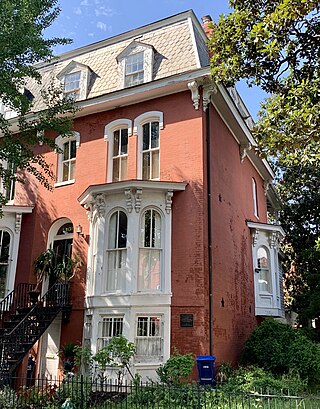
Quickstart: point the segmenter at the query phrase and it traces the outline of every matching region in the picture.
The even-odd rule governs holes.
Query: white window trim
[[[63,152],[62,154],[64,144],[71,141],[75,140],[76,142],[76,148],[77,150],[80,146],[80,133],[73,130],[73,134],[69,136],[65,137],[60,135],[55,139],[55,143],[60,152],[57,150],[58,159],[57,168],[57,180],[55,184],[54,183],[54,187],[57,187],[72,184],[76,181],[73,179],[65,181],[62,180],[63,174],[62,164],[63,158]],[[77,157],[76,160],[77,162]]]
[[[154,50],[152,46],[133,40],[117,57],[117,59],[119,66],[120,88],[126,88],[125,84],[125,80],[126,60],[130,55],[136,54],[142,52],[144,53],[144,78],[143,83],[152,81],[153,68],[154,62]]]
[[[105,142],[109,142],[108,147],[108,154],[107,177],[107,183],[112,182],[113,178],[113,133],[117,130],[121,129],[122,128],[127,128],[128,130],[128,136],[129,138],[132,134],[132,121],[128,119],[122,118],[124,119],[118,119],[111,122],[105,126],[104,133],[104,140]]]
[[[11,178],[9,189],[4,186],[4,183],[2,178],[0,176],[0,192],[1,192],[3,196],[7,197],[7,196],[9,192],[9,198],[6,203],[8,205],[12,204],[14,203],[15,191],[15,185],[16,181],[12,179]],[[0,162],[5,170],[8,170],[8,161],[4,160],[0,161]],[[12,193],[13,191],[13,195]]]
[[[259,212],[258,199],[257,184],[255,178],[252,178],[252,186],[253,204],[254,215],[258,220],[259,218]]]
[[[135,321],[135,326],[134,343],[137,344],[137,339],[141,339],[158,338],[160,339],[161,347],[161,354],[156,356],[151,356],[153,355],[148,356],[138,355],[136,353],[135,362],[138,363],[142,363],[147,364],[154,363],[158,363],[163,361],[165,345],[164,334],[164,315],[161,313],[145,313],[141,312],[136,314]],[[151,336],[137,336],[138,326],[138,318],[145,317],[149,318],[154,317],[160,317],[160,335],[155,337]],[[148,325],[151,323],[148,321]]]
[[[137,179],[142,179],[142,158],[143,136],[143,125],[149,122],[153,122],[158,121],[159,123],[159,134],[160,134],[160,130],[164,129],[163,112],[159,111],[150,111],[142,114],[135,118],[134,122],[134,126],[133,133],[138,136],[138,146],[137,169]],[[161,145],[161,134],[159,137],[159,165],[160,167]],[[161,171],[161,166],[160,169]]]
[[[90,79],[90,68],[87,66],[83,64],[73,61],[71,61],[57,76],[57,77],[64,89],[64,87],[65,77],[70,74],[77,73],[75,72],[80,72],[79,95],[79,97],[75,100],[85,100],[87,97]]]

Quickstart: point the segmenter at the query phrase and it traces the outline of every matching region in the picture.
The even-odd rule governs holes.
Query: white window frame
[[[79,87],[77,90],[78,92],[75,100],[85,100],[87,97],[89,87],[90,77],[90,68],[86,65],[73,61],[71,61],[57,76],[57,78],[60,82],[64,91],[65,87],[65,81],[67,76],[75,73],[80,72]],[[72,94],[72,91],[65,92],[65,95]]]
[[[143,170],[143,126],[147,123],[155,122],[159,122],[159,178],[155,179],[148,179],[151,180],[159,180],[161,172],[161,131],[164,127],[163,116],[163,112],[159,111],[150,111],[144,113],[137,117],[134,121],[134,134],[138,136],[138,146],[137,169],[137,178],[142,180]]]
[[[65,75],[64,80],[64,94],[68,99],[68,97],[72,98],[76,100],[79,99],[80,95],[80,91],[81,75],[81,71],[74,71],[76,72],[72,72]],[[68,83],[68,79],[72,76],[76,75],[77,74],[79,75],[79,79],[77,81],[79,83],[77,87],[67,90],[66,91],[66,86]],[[71,81],[74,82],[76,82],[75,81]]]
[[[107,236],[106,244],[106,248],[105,253],[106,251],[105,264],[105,274],[104,293],[125,293],[127,284],[125,279],[123,284],[123,288],[110,289],[108,288],[109,262],[110,253],[112,252],[118,254],[124,252],[125,258],[125,264],[123,268],[117,269],[117,275],[123,275],[126,279],[127,271],[127,262],[128,240],[128,236],[126,239],[126,247],[120,247],[110,248],[109,243],[109,236],[110,222],[113,215],[118,212],[118,213],[122,212],[126,215],[127,225],[127,237],[128,235],[128,215],[126,211],[122,208],[114,208],[110,213],[108,217],[108,222],[106,225],[106,238]],[[118,221],[117,230],[119,226],[119,217]],[[119,233],[118,229],[116,233]]]
[[[258,220],[259,218],[259,210],[258,201],[257,184],[255,178],[252,178],[252,187],[253,203],[253,207],[254,215]]]
[[[129,138],[132,134],[132,121],[128,119],[122,118],[123,119],[118,119],[111,122],[105,126],[104,135],[104,139],[108,144],[108,153],[107,176],[107,182],[110,183],[113,181],[113,153],[114,133],[115,131],[126,128],[128,131],[128,149],[127,158],[129,158]]]
[[[0,192],[5,196],[7,200],[7,204],[13,204],[14,200],[15,192],[15,180],[11,179],[9,187],[7,189],[4,183],[3,178],[0,177]],[[12,174],[15,174],[17,172],[13,172],[14,170],[14,164],[12,163],[8,163],[7,161],[3,160],[1,162],[3,168],[7,170],[10,165],[11,169],[12,167]]]
[[[7,262],[1,262],[0,265],[2,266],[6,266],[6,274],[3,291],[4,291],[3,298],[0,295],[0,300],[6,297],[8,293],[10,276],[10,264],[11,258],[12,244],[12,240],[13,238],[11,233],[7,229],[0,227],[0,232],[3,232],[0,236],[0,253],[2,252],[2,248],[3,236],[4,233],[7,233],[9,237],[9,249]]]
[[[281,271],[279,264],[279,242],[284,238],[284,232],[281,226],[255,222],[247,221],[247,226],[251,229],[252,235],[252,252],[253,270],[254,284],[255,306],[255,315],[260,316],[265,316],[284,317],[284,313],[282,299],[282,292],[280,287]],[[258,251],[261,247],[266,250],[269,258],[269,272],[271,292],[265,291],[261,291],[259,281],[260,269],[258,263]]]
[[[164,352],[164,340],[163,335],[164,321],[163,314],[147,314],[139,313],[136,317],[135,338],[135,342],[137,350],[136,352],[135,359],[136,362],[146,363],[149,362],[160,362],[163,360]],[[146,341],[151,344],[154,342],[160,344],[160,350],[158,354],[139,354],[139,340],[143,341],[141,342]],[[159,318],[160,322],[159,331],[159,335],[154,336],[150,334],[150,324],[152,318]],[[139,325],[139,318],[143,318],[143,319],[147,318],[147,335],[144,336],[138,335]],[[149,345],[146,347],[149,348]]]
[[[103,316],[100,316],[97,344],[97,350],[98,350],[108,345],[113,336],[118,336],[123,335],[124,323],[124,316],[122,315],[107,315]],[[108,320],[112,321],[111,322],[111,330],[112,334],[109,336],[103,334],[103,329],[104,321]],[[121,323],[121,332],[116,331],[117,327],[115,326],[117,325],[116,321],[122,322]]]
[[[72,141],[76,141],[76,152],[80,146],[80,133],[74,131],[72,135],[68,137],[58,136],[55,141],[55,143],[58,149],[57,150],[58,161],[57,168],[57,181],[54,186],[57,187],[74,183],[76,178],[63,181],[63,168],[64,158],[63,160],[64,145]],[[77,153],[74,159],[75,163],[77,162]]]
[[[136,54],[143,53],[143,80],[140,84],[144,83],[152,81],[153,68],[154,58],[154,50],[152,46],[134,40],[117,56],[117,60],[119,65],[120,88],[126,88],[126,64],[129,57]],[[139,85],[139,84],[136,84],[132,86]]]
[[[159,208],[149,207],[144,209],[143,210],[140,218],[139,239],[138,262],[138,281],[137,286],[138,292],[145,292],[149,293],[154,292],[159,292],[163,291],[163,252],[164,230],[163,215]],[[160,274],[159,281],[159,288],[143,288],[139,286],[140,272],[140,258],[142,250],[149,250],[150,256],[151,256],[153,251],[159,251],[160,255],[159,259],[160,267],[159,276]],[[160,217],[160,246],[154,246],[144,247],[142,241],[144,238],[145,231],[144,230],[144,216],[147,211],[156,212]]]
[[[124,75],[125,87],[129,87],[142,84],[144,81],[145,70],[144,66],[145,64],[144,51],[139,51],[139,52],[128,55],[125,59],[125,71]],[[135,64],[132,61],[133,58],[138,57],[138,61],[140,60],[140,56],[142,56],[141,61],[142,59],[142,69],[138,69],[136,70],[131,72],[127,72],[127,70],[129,66]],[[142,78],[130,84],[127,83],[128,79],[133,77],[133,76],[141,74],[142,72]]]

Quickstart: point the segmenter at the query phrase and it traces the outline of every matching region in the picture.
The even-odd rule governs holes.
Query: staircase
[[[61,310],[66,320],[71,307],[69,300],[69,282],[56,282],[40,300],[31,300],[33,284],[21,283],[5,298],[0,303],[0,381],[2,382],[12,377],[16,368],[31,348],[40,338]]]

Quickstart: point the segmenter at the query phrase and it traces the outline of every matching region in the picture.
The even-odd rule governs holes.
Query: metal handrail
[[[19,283],[14,290],[9,293],[0,303],[0,328],[2,328],[4,322],[10,313],[16,311],[17,308],[22,308],[28,306],[29,301],[29,297],[28,293],[34,288],[34,284],[26,283]]]

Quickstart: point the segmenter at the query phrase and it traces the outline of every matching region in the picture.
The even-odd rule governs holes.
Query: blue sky
[[[213,20],[217,21],[221,13],[229,14],[228,0],[125,0],[59,0],[61,12],[57,19],[53,24],[46,32],[46,36],[68,37],[73,39],[73,44],[61,47],[61,45],[55,49],[55,53],[58,54],[95,42],[150,23],[187,10],[192,9],[200,21],[202,16],[210,14]],[[263,92],[257,88],[253,89],[248,89],[245,83],[241,83],[236,86],[254,119],[259,108],[259,103],[266,96]]]

